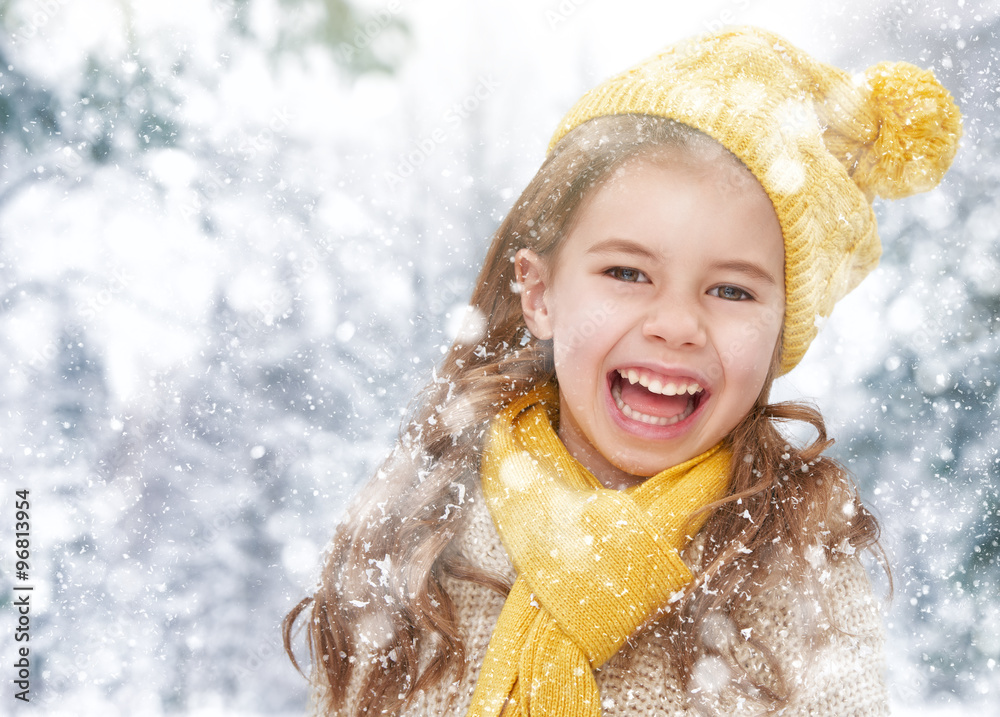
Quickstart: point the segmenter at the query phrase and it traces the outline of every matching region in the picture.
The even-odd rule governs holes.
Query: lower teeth
[[[652,425],[666,426],[674,424],[690,416],[694,409],[694,401],[689,399],[688,403],[684,410],[680,414],[670,417],[658,417],[645,414],[634,410],[621,399],[621,392],[619,386],[614,386],[612,390],[612,396],[617,406],[623,414],[632,419]]]

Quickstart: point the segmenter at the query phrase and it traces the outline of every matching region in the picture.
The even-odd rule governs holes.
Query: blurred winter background
[[[1000,431],[996,409],[1000,335],[998,68],[1000,4],[958,0],[924,3],[902,0],[809,4],[791,0],[709,0],[700,4],[627,0],[173,0],[0,0],[0,351],[7,369],[0,374],[2,684],[0,713],[63,715],[293,715],[302,711],[306,687],[279,649],[279,620],[314,584],[319,556],[345,503],[387,450],[405,405],[450,342],[491,232],[539,164],[556,121],[584,89],[678,38],[729,23],[761,23],[824,58],[858,71],[881,59],[905,59],[932,69],[959,100],[967,117],[962,152],[944,185],[928,195],[878,207],[885,245],[884,264],[837,312],[803,366],[782,383],[782,394],[811,397],[824,409],[838,446],[883,522],[897,585],[888,620],[891,695],[898,714],[1000,714]],[[30,487],[33,525],[32,704],[22,706],[11,695],[13,491]]]

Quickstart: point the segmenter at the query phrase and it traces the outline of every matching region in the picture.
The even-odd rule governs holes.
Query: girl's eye
[[[739,301],[752,300],[753,296],[748,292],[740,287],[729,285],[722,285],[709,290],[709,294],[724,299],[731,301]]]
[[[629,267],[614,267],[604,272],[608,275],[622,282],[635,283],[648,283],[648,278],[639,270]]]

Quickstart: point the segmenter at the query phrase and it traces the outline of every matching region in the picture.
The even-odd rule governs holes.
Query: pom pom
[[[962,133],[961,114],[948,91],[936,81],[932,73],[905,62],[884,62],[871,67],[864,75],[870,90],[868,110],[877,117],[878,131],[876,139],[862,150],[851,178],[870,196],[876,194],[887,199],[896,199],[932,189],[939,183],[952,162]]]

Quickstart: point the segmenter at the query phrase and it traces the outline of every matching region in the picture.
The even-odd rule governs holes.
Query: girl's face
[[[555,257],[549,261],[524,248],[515,257],[525,321],[535,337],[552,340],[560,397],[559,436],[571,453],[607,487],[626,487],[710,449],[746,416],[763,387],[779,337],[784,315],[784,249],[780,226],[768,196],[749,172],[729,156],[696,159],[679,149],[629,161],[585,200]]]

